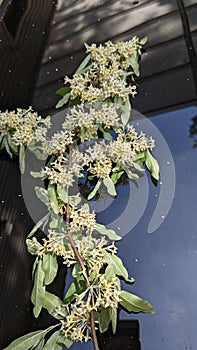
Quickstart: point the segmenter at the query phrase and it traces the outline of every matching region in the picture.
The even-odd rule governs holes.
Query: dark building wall
[[[55,1],[44,0],[34,1],[29,0],[7,1],[6,0],[1,4],[0,15],[0,87],[0,110],[9,109],[19,107],[25,107],[29,105],[31,93],[35,83],[48,31],[48,27],[53,11]]]

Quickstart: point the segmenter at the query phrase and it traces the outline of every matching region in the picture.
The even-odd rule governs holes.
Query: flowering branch
[[[88,293],[91,293],[91,287],[90,283],[83,260],[79,253],[74,241],[70,232],[70,215],[69,194],[69,186],[68,184],[66,188],[67,196],[68,200],[66,206],[66,236],[67,236],[69,240],[75,256],[79,264],[85,280],[86,288],[88,291]],[[90,324],[92,337],[94,348],[94,350],[99,350],[99,346],[98,343],[95,328],[94,312],[92,309],[90,312]],[[68,155],[69,153],[68,160],[68,172],[71,170],[72,166],[72,145],[68,145]]]
[[[128,272],[118,254],[115,242],[122,239],[116,232],[97,222],[95,212],[91,212],[88,203],[82,204],[81,192],[70,194],[75,179],[83,178],[89,189],[87,200],[94,199],[102,184],[110,196],[116,196],[116,185],[125,175],[128,179],[137,180],[146,167],[155,179],[159,179],[159,166],[152,154],[154,147],[154,140],[142,132],[138,134],[133,126],[129,122],[131,109],[130,98],[135,96],[136,92],[135,76],[139,76],[139,60],[142,46],[147,40],[134,37],[130,42],[107,43],[97,47],[94,43],[90,46],[86,45],[87,55],[72,78],[65,77],[66,86],[56,92],[62,96],[57,107],[66,105],[70,107],[60,128],[52,137],[48,137],[48,131],[51,127],[50,117],[43,118],[31,109],[0,113],[0,149],[5,148],[10,156],[14,154],[19,156],[20,171],[25,172],[25,151],[27,147],[40,159],[49,161],[39,172],[31,172],[32,176],[44,179],[44,187],[36,186],[35,191],[39,199],[46,204],[47,213],[33,228],[26,240],[28,251],[36,257],[33,269],[34,282],[31,296],[34,316],[38,317],[43,307],[58,321],[59,329],[45,341],[47,330],[34,332],[20,338],[9,345],[5,350],[23,350],[25,341],[26,350],[38,348],[43,350],[62,346],[69,348],[73,342],[93,341],[94,350],[99,350],[96,334],[95,323],[102,334],[111,326],[114,333],[116,332],[118,308],[122,307],[129,312],[137,312],[154,313],[153,307],[146,301],[133,294],[121,289],[121,278],[127,283],[133,283],[134,279],[129,277]],[[72,280],[63,299],[47,291],[48,285],[54,283],[59,271],[58,262],[72,271]],[[35,236],[39,228],[47,229],[46,237],[38,240]],[[90,145],[85,143],[91,141]]]

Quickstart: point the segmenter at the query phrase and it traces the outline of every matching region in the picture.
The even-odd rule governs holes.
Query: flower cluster
[[[71,220],[70,225],[70,229],[72,233],[80,232],[83,230],[85,230],[87,234],[91,234],[94,231],[96,222],[95,217],[95,212],[89,213],[89,211],[83,210],[83,207],[78,210],[72,209],[71,208],[70,214],[70,218]]]
[[[102,307],[107,308],[107,307],[118,308],[118,303],[120,300],[119,296],[120,294],[119,279],[116,277],[112,278],[110,282],[107,280],[104,275],[100,275],[100,277],[98,280],[97,285],[95,289],[95,302],[94,307],[98,308],[102,306]]]
[[[123,99],[123,101],[128,100],[129,96],[135,97],[136,93],[136,86],[132,82],[132,86],[128,85],[125,77],[124,72],[130,70],[130,75],[134,75],[136,63],[142,46],[138,38],[135,37],[130,41],[122,43],[122,42],[113,43],[109,41],[104,45],[100,45],[97,47],[94,43],[90,46],[86,45],[86,51],[90,52],[91,64],[86,71],[79,74],[77,73],[71,78],[65,76],[65,84],[69,84],[71,89],[70,94],[70,99],[80,98],[80,103],[84,103],[86,102],[91,104],[99,101],[102,102],[108,99],[113,99],[117,96]]]
[[[72,132],[84,134],[84,138],[82,141],[91,139],[97,137],[97,132],[100,125],[107,129],[111,129],[113,127],[120,127],[121,123],[120,118],[115,107],[111,104],[103,104],[88,106],[81,104],[81,105],[73,107],[66,116],[66,120],[62,125],[63,130],[66,130]]]
[[[110,174],[112,169],[112,161],[109,159],[105,157],[106,158],[102,158],[98,160],[96,160],[93,164],[92,163],[88,169],[89,172],[94,175],[98,178],[103,179],[107,178]]]
[[[129,41],[112,43],[111,41],[106,42],[104,46],[100,44],[97,48],[96,44],[92,44],[91,46],[85,45],[86,47],[87,52],[91,52],[91,59],[101,66],[105,66],[116,67],[116,73],[119,67],[123,69],[128,70],[128,68],[132,65],[131,62],[131,57],[138,53],[142,46],[139,39],[135,36]]]
[[[79,304],[73,304],[71,308],[70,313],[67,315],[65,320],[61,320],[61,331],[65,338],[74,341],[80,341],[80,342],[84,341],[86,342],[91,339],[91,330],[89,318],[90,318],[89,309],[88,311],[87,305],[85,301],[83,301]]]
[[[47,177],[51,184],[59,184],[65,187],[66,186],[72,186],[74,182],[74,175],[72,169],[68,170],[68,159],[61,154],[54,162],[52,162],[50,166],[46,166],[43,170],[42,168],[41,174],[43,177]]]
[[[60,131],[54,134],[51,138],[52,139],[47,139],[43,140],[42,144],[44,152],[49,155],[55,154],[56,155],[60,155],[66,151],[67,146],[73,143],[73,139],[74,135],[71,131],[67,130],[60,130]]]
[[[45,140],[47,132],[51,125],[50,121],[50,117],[43,119],[38,113],[33,111],[31,107],[27,110],[25,110],[18,108],[16,112],[14,111],[8,112],[8,111],[0,113],[0,133],[6,135],[10,132],[12,136],[12,140],[14,141],[16,145],[29,145],[33,141],[37,142],[41,141],[42,142]]]
[[[76,299],[75,303],[71,306],[68,314],[65,320],[61,320],[61,330],[65,337],[74,341],[87,341],[91,339],[90,316],[90,312],[94,311],[100,313],[102,308],[118,308],[118,304],[120,300],[120,293],[119,280],[116,276],[109,282],[103,275],[99,275],[97,279],[90,287],[80,294],[76,295]]]

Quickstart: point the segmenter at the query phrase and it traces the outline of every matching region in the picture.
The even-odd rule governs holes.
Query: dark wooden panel
[[[0,42],[0,48],[3,44],[3,49],[1,50],[0,61],[1,72],[0,79],[0,109],[13,108],[20,106],[26,107],[29,105],[31,93],[35,83],[36,76],[38,71],[42,53],[46,39],[46,29],[52,13],[53,7],[53,1],[41,0],[38,2],[34,2],[27,0],[24,2],[21,0],[24,5],[23,12],[20,8],[20,17],[18,20],[17,28],[14,33],[10,30],[9,23],[5,21],[7,17],[3,17],[2,22],[7,31],[7,44],[5,50],[5,42]],[[10,8],[8,7],[6,14],[8,16]]]

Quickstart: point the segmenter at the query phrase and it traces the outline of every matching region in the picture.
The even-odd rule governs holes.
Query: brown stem
[[[91,287],[85,266],[82,258],[76,246],[72,236],[70,232],[69,224],[70,220],[70,211],[69,200],[68,201],[66,205],[66,227],[67,227],[66,231],[66,235],[68,238],[76,258],[79,264],[85,280],[86,287],[89,291],[90,294],[90,287]],[[95,350],[99,350],[99,348],[95,327],[94,313],[93,309],[90,313],[90,322],[91,332],[94,349]],[[72,165],[72,145],[68,145],[69,154],[68,171],[71,169]],[[69,185],[67,185],[66,192],[67,190],[67,194],[68,200],[69,198]]]

